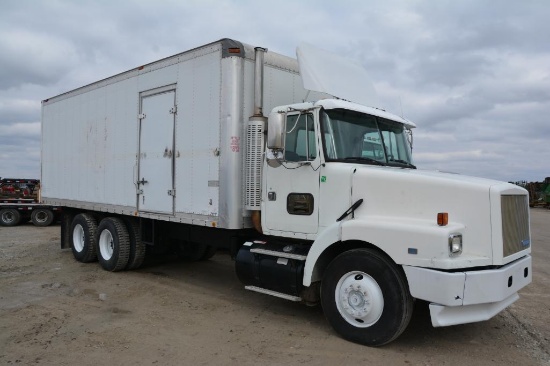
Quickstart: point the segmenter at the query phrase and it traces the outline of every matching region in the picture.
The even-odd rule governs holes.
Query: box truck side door
[[[175,89],[164,88],[140,93],[140,130],[138,182],[138,210],[141,211],[173,214],[174,210],[174,148],[175,102]]]

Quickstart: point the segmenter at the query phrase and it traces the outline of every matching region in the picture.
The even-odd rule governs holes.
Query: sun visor
[[[358,63],[336,54],[323,50],[317,48],[311,45],[303,43],[296,50],[299,67],[304,89],[329,94],[341,99],[372,107],[379,107],[378,98],[373,84],[365,69]]]

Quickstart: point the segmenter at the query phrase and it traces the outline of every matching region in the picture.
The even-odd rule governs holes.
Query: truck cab
[[[267,140],[262,169],[261,230],[271,239],[249,243],[240,251],[255,253],[254,260],[242,254],[237,259],[237,272],[249,289],[298,301],[320,301],[330,323],[344,338],[367,345],[381,345],[395,339],[405,328],[410,318],[414,299],[428,300],[433,325],[437,327],[487,320],[518,299],[517,291],[532,281],[531,269],[528,195],[524,189],[508,183],[447,173],[417,169],[412,160],[412,122],[382,110],[336,99],[324,99],[314,102],[275,107],[271,112],[267,124]],[[271,256],[285,271],[293,267],[296,282],[282,289],[275,283],[286,276],[277,273],[277,266],[265,261]],[[239,261],[254,261],[258,272],[247,275]]]

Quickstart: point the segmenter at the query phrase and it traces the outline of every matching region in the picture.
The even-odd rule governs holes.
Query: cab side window
[[[313,114],[295,114],[287,116],[286,127],[285,156],[285,160],[295,162],[316,160],[317,155],[317,151],[313,118]]]

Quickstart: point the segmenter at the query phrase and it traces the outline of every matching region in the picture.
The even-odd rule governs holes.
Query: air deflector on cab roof
[[[304,88],[308,90],[329,94],[341,99],[343,99],[370,107],[380,108],[376,91],[370,78],[366,70],[358,63],[341,56],[315,47],[309,44],[303,43],[297,47],[296,52]]]

